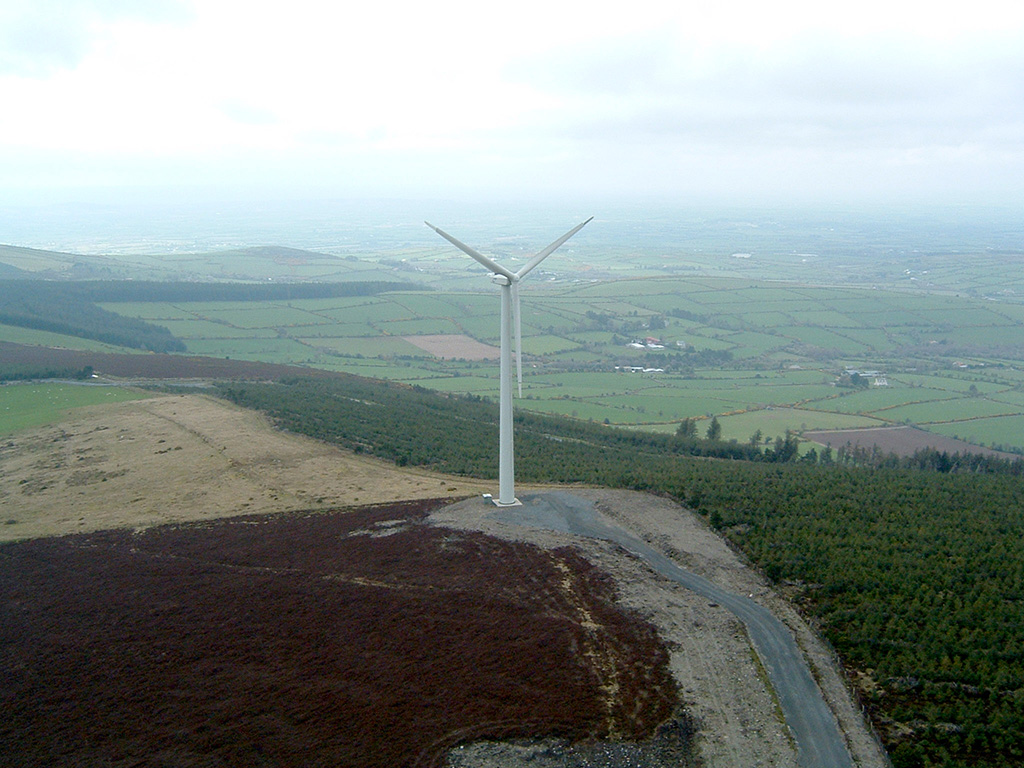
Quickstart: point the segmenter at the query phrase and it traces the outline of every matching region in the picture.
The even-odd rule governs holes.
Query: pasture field
[[[1013,414],[1019,411],[1017,407],[986,398],[952,398],[950,399],[911,404],[887,409],[886,416],[894,420],[911,422],[921,426],[937,423],[989,418]]]
[[[486,376],[463,375],[458,377],[430,378],[424,378],[414,381],[417,385],[441,392],[450,392],[477,395],[497,399],[498,395],[497,384],[492,377]]]
[[[564,416],[590,421],[597,421],[605,418],[609,418],[609,414],[614,415],[614,409],[604,404],[592,403],[585,401],[576,401],[567,399],[536,400],[529,404],[530,410],[545,414]],[[624,424],[629,423],[620,420],[613,423]]]
[[[524,355],[536,355],[541,356],[557,353],[574,351],[579,349],[581,345],[575,339],[552,335],[538,335],[523,340],[523,349]]]
[[[147,393],[122,387],[106,386],[90,384],[9,384],[0,387],[0,435],[7,435],[22,429],[46,425],[60,421],[73,409],[85,406],[134,400],[149,397]]]
[[[211,310],[210,318],[230,326],[253,329],[320,325],[323,321],[319,316],[300,307],[282,305],[275,302],[267,302],[262,306],[252,306],[251,304]]]
[[[804,432],[810,424],[820,425],[818,429],[827,430],[853,429],[877,426],[885,422],[866,416],[842,414],[795,408],[763,408],[745,412],[725,415],[719,417],[723,438],[727,440],[735,439],[739,442],[748,442],[755,433],[760,432],[765,442],[772,442],[774,437],[785,433],[786,429]]]
[[[320,351],[326,351],[328,355],[342,354],[349,355],[361,355],[370,357],[385,356],[408,356],[422,354],[422,350],[402,338],[393,336],[383,337],[342,337],[333,338],[327,337],[304,337],[297,340],[313,349]]]
[[[974,419],[928,425],[929,431],[967,441],[974,444],[990,446],[1002,450],[1018,450],[1024,430],[1024,415],[1018,414],[998,417]]]
[[[189,344],[189,352],[205,356],[222,357],[265,362],[282,363],[308,364],[316,360],[318,356],[313,350],[293,338],[264,337],[231,339],[227,338],[201,339],[193,340]]]
[[[462,330],[452,319],[445,317],[426,317],[409,320],[397,320],[379,324],[383,333],[387,335],[399,336],[459,334]]]
[[[122,302],[115,304],[107,304],[101,303],[100,306],[109,310],[150,321],[163,323],[170,320],[195,320],[196,316],[185,306],[167,302]]]
[[[208,339],[239,338],[256,338],[264,335],[259,328],[247,328],[214,320],[196,319],[163,319],[156,322],[169,330],[177,337],[187,343],[191,340]]]
[[[1017,408],[1024,404],[1024,393],[1017,388],[1012,390],[1003,390],[992,396],[993,400],[1010,404]]]
[[[834,410],[845,413],[874,413],[905,404],[943,400],[949,398],[945,392],[924,387],[912,389],[894,385],[887,387],[874,387],[860,390],[846,389],[839,390],[838,397],[813,401],[814,405],[825,410]]]
[[[0,341],[35,346],[57,347],[102,352],[138,352],[138,350],[133,350],[90,339],[47,331],[21,327],[4,324],[0,324]]]
[[[1024,417],[1024,307],[964,294],[759,281],[728,275],[684,278],[650,277],[602,281],[539,280],[522,294],[525,399],[517,407],[659,431],[682,419],[722,416],[726,437],[744,442],[759,428],[765,438],[850,424],[916,424],[939,433],[966,418],[985,419],[985,428],[974,432],[982,441],[1024,450],[1024,433],[998,427],[1000,420]],[[490,290],[401,291],[367,297],[255,302],[197,302],[173,304],[104,304],[104,308],[165,324],[197,354],[311,366],[403,381],[451,392],[497,397],[497,361],[482,362],[469,371],[456,361],[441,360],[401,337],[464,335],[491,346],[498,344],[498,295]],[[886,386],[852,387],[841,379],[846,368],[880,373]],[[661,370],[638,375],[614,373],[617,365]],[[659,347],[630,348],[628,343],[657,338]],[[778,410],[769,416],[749,416],[768,407]],[[469,285],[456,275],[452,285]]]

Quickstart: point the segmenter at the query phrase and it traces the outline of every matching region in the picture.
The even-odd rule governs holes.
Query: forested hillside
[[[185,351],[185,345],[166,328],[141,320],[112,313],[98,306],[82,294],[80,284],[30,280],[0,280],[0,323],[87,338],[115,345],[158,352]]]
[[[1020,766],[1024,760],[1024,530],[1024,491],[1020,462],[969,463],[946,456],[944,461],[874,462],[882,466],[854,466],[855,453],[812,463],[779,446],[761,452],[731,443],[620,431],[599,425],[528,415],[517,417],[517,475],[521,481],[583,482],[669,494],[701,513],[795,599],[837,649],[898,766]],[[282,384],[224,386],[222,393],[236,403],[265,410],[289,429],[406,463],[431,465],[451,472],[496,477],[497,407],[479,399],[443,397],[420,389],[350,378],[314,381],[298,379]]]
[[[366,282],[293,284],[160,282],[136,281],[84,281],[0,280],[0,323],[86,338],[120,346],[157,352],[186,352],[186,345],[165,327],[141,319],[114,313],[98,306],[97,302],[259,301],[367,296],[389,291],[416,288],[413,284],[376,281]]]

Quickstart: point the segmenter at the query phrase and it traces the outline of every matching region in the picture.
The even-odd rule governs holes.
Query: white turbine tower
[[[575,227],[534,256],[517,273],[507,269],[428,222],[427,226],[493,272],[492,281],[501,287],[499,462],[499,496],[496,504],[500,506],[511,506],[519,503],[515,496],[514,483],[514,461],[511,365],[511,327],[515,328],[515,351],[520,398],[522,393],[521,326],[518,284],[523,278],[553,252],[591,221],[593,216]]]

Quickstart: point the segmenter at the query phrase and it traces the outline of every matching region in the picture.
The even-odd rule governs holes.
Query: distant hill
[[[0,283],[0,323],[91,339],[115,345],[158,352],[186,351],[184,343],[174,337],[166,327],[158,326],[140,319],[122,316],[104,309],[82,294],[78,286],[89,285],[83,282],[21,279]]]
[[[56,271],[64,271],[70,268],[75,261],[77,257],[71,254],[9,245],[0,244],[0,276],[9,277],[17,277],[32,273]]]
[[[186,252],[136,254],[75,254],[0,244],[0,278],[26,276],[51,280],[106,280],[115,279],[205,282],[365,282],[394,280],[394,274],[403,270],[390,266],[381,266],[376,260],[322,253],[275,245],[266,245],[197,253]]]
[[[428,289],[419,284],[395,281],[299,283],[138,281],[90,281],[84,280],[66,284],[65,291],[79,299],[94,302],[151,302],[228,301],[263,301],[361,296],[368,296],[390,291],[420,291]]]
[[[52,279],[86,279],[111,278],[127,272],[127,264],[121,264],[115,257],[81,255],[9,245],[0,245],[0,278],[17,278],[22,277]]]
[[[17,279],[27,277],[28,275],[25,271],[4,262],[0,262],[0,279]]]
[[[201,255],[209,257],[228,257],[240,255],[245,255],[277,261],[286,260],[298,260],[302,261],[315,260],[342,260],[342,257],[282,246],[255,246],[225,251],[209,252]]]

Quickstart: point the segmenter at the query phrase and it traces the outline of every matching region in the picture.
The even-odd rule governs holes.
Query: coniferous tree
[[[708,427],[706,435],[708,440],[715,441],[721,439],[721,426],[716,416],[712,418],[712,419]]]
[[[689,438],[695,438],[697,435],[697,429],[695,420],[691,418],[687,418],[680,422],[680,423],[676,433],[678,437]]]

